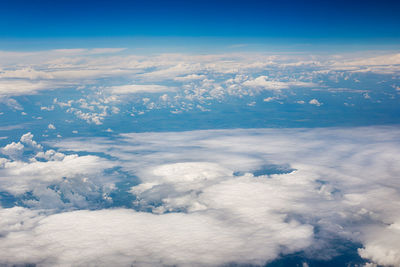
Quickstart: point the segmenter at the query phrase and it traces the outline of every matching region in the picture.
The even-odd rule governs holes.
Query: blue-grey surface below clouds
[[[334,263],[356,266],[400,265],[400,181],[400,128],[396,126],[298,129],[240,129],[168,132],[127,133],[106,137],[92,137],[58,138],[40,144],[30,132],[1,148],[0,169],[0,219],[0,264],[35,264],[39,266],[158,266],[168,265],[187,266],[270,265],[274,266],[296,264],[305,266],[328,265]]]

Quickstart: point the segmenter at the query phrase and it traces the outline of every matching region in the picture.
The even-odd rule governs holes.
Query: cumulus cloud
[[[10,157],[12,159],[16,159],[20,158],[22,154],[24,149],[24,145],[19,142],[17,143],[13,142],[11,143],[6,145],[5,147],[1,148],[1,153],[5,155]]]
[[[363,73],[376,72],[384,76],[381,81],[388,81],[386,74],[394,75],[399,73],[398,54],[382,53],[378,56],[372,54],[352,55],[329,55],[279,54],[273,55],[261,53],[207,54],[170,54],[136,55],[119,48],[102,48],[98,49],[63,49],[44,51],[22,52],[12,52],[0,51],[0,101],[15,110],[24,110],[12,97],[42,93],[46,94],[50,90],[59,90],[72,99],[64,99],[55,105],[43,106],[42,110],[52,111],[58,106],[90,124],[101,125],[106,117],[125,113],[123,112],[104,112],[105,107],[110,111],[130,103],[136,108],[134,99],[136,93],[151,95],[155,93],[163,94],[169,92],[168,98],[156,96],[151,105],[144,105],[131,113],[136,114],[152,110],[169,109],[168,112],[180,113],[200,107],[199,110],[212,110],[212,103],[226,101],[235,97],[241,98],[261,95],[264,100],[266,91],[273,91],[281,93],[292,93],[311,89],[331,87],[334,80],[336,84],[342,80],[358,82],[365,81]],[[329,88],[325,92],[343,92],[338,88]],[[87,102],[86,106],[81,105],[81,98]],[[305,93],[301,98],[314,96]],[[250,99],[245,103],[252,103],[255,99]],[[354,92],[359,92],[359,89],[350,89]]]
[[[23,135],[18,143],[13,142],[2,148],[0,152],[10,159],[1,158],[0,171],[0,192],[6,192],[20,198],[22,203],[27,206],[42,208],[59,208],[75,206],[78,207],[88,207],[88,202],[95,198],[100,198],[103,191],[110,190],[116,180],[114,175],[112,174],[106,179],[101,175],[105,169],[114,167],[114,163],[93,155],[80,156],[73,154],[67,155],[52,149],[44,150],[42,146],[33,140],[33,135],[29,133]],[[28,192],[31,197],[26,197]]]
[[[398,180],[400,153],[399,129],[395,127],[366,127],[362,128],[224,130],[171,133],[142,133],[125,134],[114,140],[103,138],[61,140],[52,144],[62,150],[90,153],[102,153],[119,161],[115,162],[95,157],[75,156],[71,157],[79,162],[69,165],[65,161],[68,156],[52,149],[36,156],[45,159],[46,169],[51,168],[51,163],[58,163],[55,169],[73,168],[75,179],[68,179],[69,186],[59,184],[64,193],[82,187],[83,182],[73,183],[79,177],[90,177],[91,171],[107,164],[117,164],[124,172],[137,176],[141,182],[127,189],[131,194],[132,208],[71,211],[63,209],[55,212],[38,200],[35,207],[45,209],[47,213],[37,214],[29,209],[14,208],[1,210],[12,218],[3,225],[4,233],[0,243],[0,260],[6,264],[39,263],[45,266],[57,264],[72,265],[176,265],[180,266],[238,264],[263,264],[285,254],[302,251],[309,257],[328,259],[338,254],[338,242],[361,243],[358,254],[372,263],[395,266],[399,264],[399,207]],[[56,199],[46,188],[35,189],[38,199]],[[28,167],[29,171],[24,172],[27,163],[18,167],[19,173],[35,175],[36,164]],[[9,182],[0,184],[4,191],[16,178],[1,174]],[[41,182],[46,181],[46,177],[60,177],[55,173],[47,175],[40,171]],[[103,183],[112,179],[100,171],[95,176],[103,176]],[[70,196],[72,206],[80,207],[79,200]],[[36,182],[22,179],[20,183],[30,184],[31,189]],[[5,160],[4,165],[16,164]],[[91,191],[85,191],[79,196],[83,196]],[[108,194],[104,199],[114,198]]]
[[[265,102],[269,102],[279,99],[278,97],[268,97],[263,100]]]
[[[357,249],[359,253],[363,258],[370,259],[376,263],[380,265],[387,266],[397,266],[400,262],[400,251],[398,247],[399,242],[400,238],[400,218],[398,220],[392,223],[388,226],[376,226],[366,229],[365,232],[364,248]]]
[[[31,147],[36,150],[41,150],[42,148],[43,147],[34,140],[33,139],[34,135],[30,132],[27,133],[21,136],[20,141],[25,144]]]
[[[316,99],[311,99],[309,102],[309,104],[313,105],[320,106],[323,104],[321,103]]]

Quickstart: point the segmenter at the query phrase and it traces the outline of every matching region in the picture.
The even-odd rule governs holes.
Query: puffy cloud
[[[164,218],[178,216],[183,224],[191,224],[191,219],[201,220],[205,229],[192,225],[192,232],[199,234],[197,241],[202,242],[201,236],[212,235],[215,242],[210,247],[214,252],[207,253],[213,260],[205,260],[201,254],[195,256],[169,243],[167,249],[150,235],[145,246],[160,252],[142,262],[147,252],[122,253],[138,260],[137,264],[176,264],[181,265],[243,263],[261,264],[274,258],[278,255],[303,250],[310,257],[332,257],[337,254],[337,241],[342,240],[363,244],[358,251],[361,256],[382,265],[398,265],[398,218],[400,198],[396,173],[400,171],[397,163],[400,159],[399,148],[399,128],[381,127],[341,129],[275,129],[202,131],[171,133],[126,134],[114,142],[103,139],[61,141],[56,145],[65,149],[106,153],[120,160],[121,167],[127,172],[135,173],[142,182],[129,190],[136,198],[133,203],[138,212],[123,210],[142,223],[136,216],[153,216],[152,223],[148,222],[149,229],[165,230],[162,235],[169,242],[180,242],[195,248],[202,245],[177,238],[188,234],[184,226],[166,230]],[[117,243],[124,243],[132,252],[137,248],[113,237],[106,237]],[[236,238],[244,243],[246,249],[236,247]],[[88,257],[101,263],[106,257]],[[87,236],[88,240],[81,241],[97,243],[96,238]],[[214,234],[214,222],[221,226]],[[101,252],[112,257],[116,252]],[[101,210],[102,214],[112,213],[112,210]],[[63,251],[73,250],[69,244]],[[100,211],[90,213],[96,218]],[[28,246],[27,251],[31,254],[34,249]],[[176,255],[190,255],[190,259],[182,257]],[[175,255],[175,260],[171,260],[168,255]],[[120,258],[121,263],[125,264],[125,259]],[[92,254],[87,250],[86,256]],[[220,246],[227,250],[219,250]],[[124,217],[123,221],[131,220]],[[114,213],[113,218],[119,217]]]
[[[83,112],[82,110],[75,108],[69,108],[67,111],[67,112],[72,113],[78,118],[86,121],[87,123],[92,124],[100,125],[104,123],[103,122],[104,118],[108,115],[107,110],[105,107],[101,113],[95,112]]]
[[[274,55],[260,53],[208,54],[172,54],[136,55],[122,49],[102,48],[98,49],[65,49],[30,52],[0,52],[0,90],[1,102],[21,111],[24,108],[9,97],[41,93],[47,95],[49,90],[61,90],[64,102],[54,103],[90,124],[103,125],[105,117],[126,114],[123,110],[116,112],[117,108],[132,106],[138,109],[132,113],[147,112],[151,110],[168,109],[168,112],[179,113],[196,109],[205,111],[211,110],[216,100],[220,102],[230,100],[232,96],[240,98],[261,96],[267,91],[288,91],[302,94],[307,89],[321,88],[326,92],[343,92],[338,88],[326,88],[332,86],[331,81],[366,81],[362,72],[375,71],[385,76],[381,78],[388,83],[387,74],[397,74],[399,70],[396,64],[398,56],[384,51],[379,56],[363,53],[352,55],[341,54],[329,55],[278,54]],[[135,93],[151,95],[155,93],[163,94],[169,92],[168,99],[159,96],[151,101],[153,104],[137,108],[135,104]],[[65,96],[86,100],[86,104],[77,100],[65,100]],[[42,106],[42,110],[52,111],[54,106]],[[314,96],[305,93],[301,98]],[[248,99],[246,103],[252,103],[255,99]],[[352,88],[352,93],[361,91]],[[109,112],[104,112],[105,106]]]
[[[265,102],[269,102],[279,99],[278,97],[268,97],[263,100]]]
[[[311,99],[309,102],[309,104],[313,105],[320,106],[323,104],[321,103],[316,99]]]
[[[281,255],[302,251],[307,255],[322,255],[327,258],[335,256],[337,239],[363,245],[358,251],[361,256],[379,264],[398,265],[398,244],[399,184],[397,180],[399,153],[398,128],[360,128],[362,129],[264,130],[204,131],[170,133],[124,134],[113,139],[101,138],[61,139],[56,145],[63,150],[45,149],[28,132],[21,139],[1,148],[0,171],[0,192],[11,195],[12,205],[24,206],[0,210],[8,219],[0,223],[0,264],[85,265],[220,265],[234,263],[263,264]],[[78,100],[69,100],[62,96],[53,103],[56,109],[63,108],[78,118],[100,126],[108,115],[128,113],[114,106],[119,101],[137,101],[130,106],[136,115],[164,105],[178,113],[195,107],[202,110],[214,101],[230,97],[253,97],[265,90],[280,91],[286,90],[298,99],[313,98],[311,89],[305,95],[298,95],[308,87],[316,87],[322,81],[354,80],[350,74],[371,69],[396,73],[397,66],[357,64],[335,66],[336,58],[315,59],[311,61],[297,56],[233,55],[191,55],[175,54],[148,56],[118,55],[118,51],[77,49],[12,55],[13,62],[1,53],[0,93],[14,109],[22,109],[9,96],[35,93],[39,91],[66,88],[77,89]],[[314,98],[309,103],[317,106],[323,104]],[[337,88],[325,91],[339,93],[345,90]],[[149,94],[135,98],[134,93]],[[115,204],[120,209],[108,209]],[[135,107],[138,102],[144,109]],[[255,99],[245,99],[248,104]],[[8,200],[2,197],[0,204]],[[359,90],[352,93],[365,93]]]
[[[124,209],[109,210],[68,212],[49,216],[36,222],[35,226],[30,229],[10,232],[0,243],[0,258],[3,263],[39,263],[44,266],[50,266],[56,264],[64,265],[129,266],[133,264],[140,266],[154,266],[177,265],[189,266],[208,265],[214,266],[230,262],[259,264],[278,256],[281,247],[286,247],[287,253],[309,245],[312,227],[292,222],[284,222],[280,216],[273,216],[269,219],[274,222],[265,220],[263,224],[249,223],[244,228],[239,220],[224,220],[223,215],[198,213],[191,214],[177,213],[158,215]],[[34,223],[20,215],[19,219],[25,219],[29,225]]]
[[[48,129],[53,130],[57,129],[56,128],[53,124],[49,124],[48,127]]]
[[[0,171],[0,192],[6,192],[13,195],[26,205],[41,208],[88,207],[88,202],[96,198],[102,198],[101,193],[111,190],[115,181],[117,181],[116,176],[111,173],[106,179],[102,174],[106,169],[114,167],[114,163],[93,155],[79,156],[75,154],[67,155],[51,149],[44,151],[42,146],[32,139],[33,135],[30,132],[22,136],[20,142],[9,144],[2,148],[1,152],[12,160],[1,158]],[[31,197],[27,197],[28,191]]]
[[[54,105],[52,105],[49,107],[43,106],[39,108],[42,110],[53,111],[54,109]]]
[[[21,136],[20,141],[23,143],[36,150],[41,150],[42,148],[42,146],[35,141],[33,139],[33,134],[29,132]]]
[[[1,148],[1,153],[8,156],[12,159],[17,159],[21,157],[24,149],[24,145],[19,142],[17,143],[13,142],[11,143],[6,145],[5,147]]]
[[[92,176],[100,174],[105,168],[114,166],[110,163],[102,160],[95,156],[85,156],[71,155],[63,156],[56,154],[57,155],[52,155],[48,153],[38,155],[39,158],[48,158],[52,161],[40,162],[42,161],[24,162],[19,161],[11,162],[7,162],[4,166],[4,168],[0,170],[0,174],[3,178],[0,183],[2,190],[15,194],[22,194],[31,190],[40,185],[50,185],[54,183],[62,181],[66,178],[77,179],[82,179],[88,176]]]
[[[35,158],[42,158],[48,161],[52,160],[56,160],[59,161],[63,160],[66,155],[62,153],[56,151],[52,149],[51,149],[44,152],[38,152],[35,156]]]
[[[400,238],[400,220],[398,220],[388,226],[376,226],[372,228],[367,229],[365,234],[366,236],[364,242],[366,247],[358,249],[359,254],[364,258],[369,259],[376,263],[380,265],[387,266],[396,266],[400,264],[400,251],[398,247],[399,242]]]

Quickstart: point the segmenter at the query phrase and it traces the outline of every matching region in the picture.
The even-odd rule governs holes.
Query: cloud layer
[[[242,106],[254,106],[266,103],[254,100],[256,96],[262,95],[262,99],[279,98],[279,104],[311,103],[315,106],[321,106],[313,99],[327,103],[324,99],[319,98],[321,93],[333,103],[349,107],[360,104],[369,105],[398,98],[399,76],[399,55],[390,51],[306,55],[302,53],[258,53],[252,52],[212,54],[165,54],[137,55],[126,49],[105,49],[71,49],[25,52],[12,52],[0,51],[0,109],[2,104],[13,110],[24,110],[24,106],[17,102],[25,96],[42,95],[40,110],[48,112],[44,116],[60,110],[90,124],[102,125],[105,119],[117,114],[126,114],[130,116],[142,115],[149,112],[161,110],[174,114],[188,112],[207,112],[214,103],[229,103],[233,98],[236,102],[241,99],[252,98]],[[368,98],[357,99],[357,95],[367,94]],[[341,100],[336,99],[336,93],[341,93]],[[45,100],[54,99],[58,97],[54,103]],[[350,92],[355,95],[344,95]],[[330,106],[324,105],[321,109]]]
[[[400,131],[398,127],[365,127],[360,128],[223,130],[161,133],[135,133],[121,135],[115,139],[101,138],[60,140],[51,144],[59,150],[46,150],[34,141],[29,133],[19,141],[23,146],[23,154],[3,154],[13,148],[18,152],[17,143],[3,150],[1,191],[25,200],[10,208],[1,208],[0,237],[0,262],[6,264],[34,263],[40,266],[65,265],[91,265],[150,266],[173,265],[184,266],[238,264],[263,264],[290,253],[301,252],[308,258],[328,259],[341,253],[338,242],[351,242],[361,245],[358,250],[359,255],[368,261],[383,265],[400,265],[400,251],[397,245],[400,241],[400,198],[399,189]],[[118,206],[115,191],[125,196],[125,205]],[[123,187],[136,176],[139,181]],[[61,172],[52,173],[53,164]]]

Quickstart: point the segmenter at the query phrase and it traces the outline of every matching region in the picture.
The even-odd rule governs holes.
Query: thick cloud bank
[[[288,254],[300,252],[310,259],[326,260],[341,253],[340,244],[344,242],[359,244],[358,254],[372,264],[400,266],[400,164],[400,127],[365,127],[361,128],[223,130],[157,133],[137,133],[120,135],[114,138],[68,139],[50,144],[58,151],[45,148],[35,142],[30,134],[2,148],[0,191],[3,204],[5,195],[16,200],[13,206],[0,208],[0,264],[10,265],[31,263],[40,266],[156,266],[167,265],[190,266],[209,266],[234,264],[250,264],[261,265]],[[116,192],[125,196],[125,204],[118,204]]]

